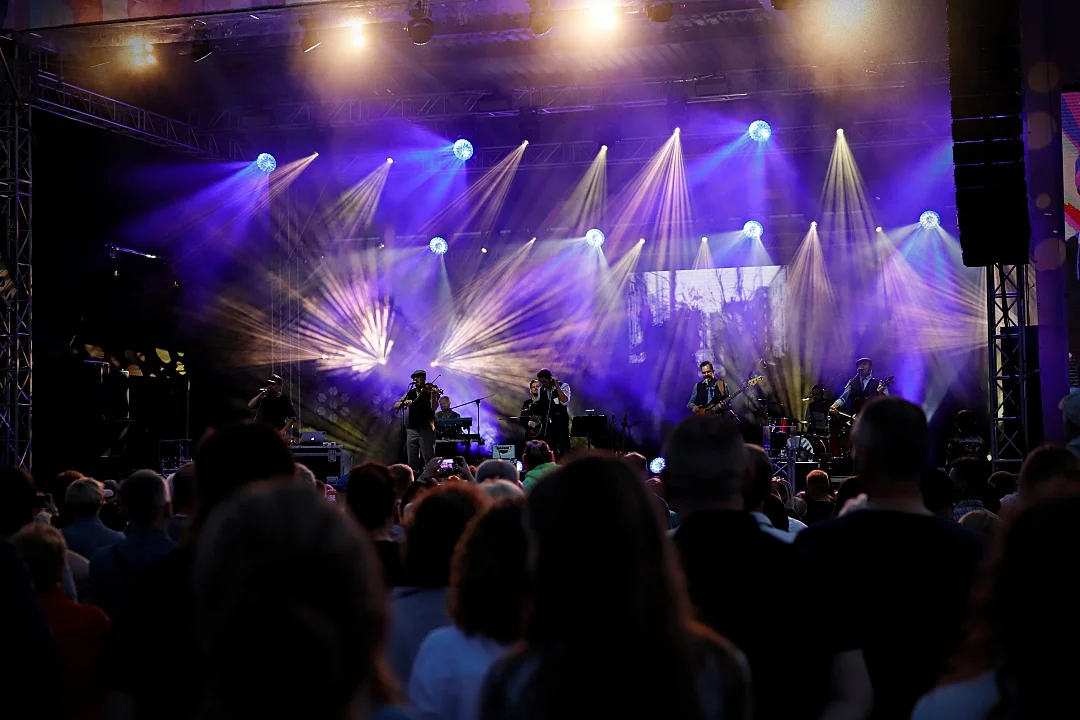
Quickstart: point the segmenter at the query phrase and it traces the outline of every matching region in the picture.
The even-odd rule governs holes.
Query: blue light
[[[437,255],[444,255],[448,249],[448,243],[444,238],[436,236],[429,241],[429,248],[431,252]]]
[[[939,227],[940,223],[940,216],[936,211],[928,210],[921,214],[919,222],[923,229],[927,229],[927,230]]]
[[[585,238],[586,243],[592,247],[598,248],[604,244],[606,237],[604,233],[598,229],[594,228],[587,231]]]
[[[463,162],[467,161],[474,155],[474,149],[472,143],[463,138],[457,140],[453,145],[453,153],[456,158]]]
[[[662,457],[656,457],[649,462],[649,471],[655,475],[659,475],[663,471],[666,466],[666,460]]]
[[[756,120],[749,125],[748,132],[750,138],[755,141],[761,143],[768,141],[771,137],[772,132],[771,127],[765,120]]]
[[[264,173],[268,174],[274,171],[278,165],[275,157],[268,153],[261,153],[256,160],[256,165],[258,169]]]
[[[742,232],[747,238],[754,239],[760,239],[763,234],[763,227],[761,223],[754,220],[745,222]]]

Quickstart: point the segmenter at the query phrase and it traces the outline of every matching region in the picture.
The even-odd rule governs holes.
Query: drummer
[[[814,435],[823,436],[829,436],[829,403],[824,399],[825,388],[819,384],[812,387],[810,402],[807,407],[805,416],[806,432]]]

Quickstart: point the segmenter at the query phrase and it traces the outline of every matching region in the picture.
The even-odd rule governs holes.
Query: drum
[[[815,455],[814,447],[810,439],[806,436],[795,435],[788,438],[786,446],[787,452],[787,457],[798,462],[812,462],[818,459]]]
[[[834,421],[830,423],[830,432],[829,439],[831,456],[834,458],[845,458],[850,455],[851,441],[850,436],[851,426],[848,422],[840,421]]]

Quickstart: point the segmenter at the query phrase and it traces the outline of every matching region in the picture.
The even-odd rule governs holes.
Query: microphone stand
[[[493,396],[493,394],[489,394],[489,395],[460,404],[451,408],[451,410],[471,404],[476,404],[476,435],[478,439],[477,442],[477,457],[479,457],[481,445],[483,441],[480,423],[480,409],[481,401],[489,398]]]

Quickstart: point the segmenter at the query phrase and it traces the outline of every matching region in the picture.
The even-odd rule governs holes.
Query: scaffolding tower
[[[32,90],[28,69],[22,66],[19,46],[12,44],[0,46],[1,73],[0,84],[0,213],[4,245],[0,253],[0,434],[0,464],[5,467],[16,465],[29,467],[32,459],[31,412],[33,355],[32,341],[32,117],[30,101]]]
[[[993,469],[1018,472],[1029,448],[1027,344],[1028,326],[1027,299],[1029,280],[1027,266],[995,264],[987,268],[989,374],[990,450]]]

